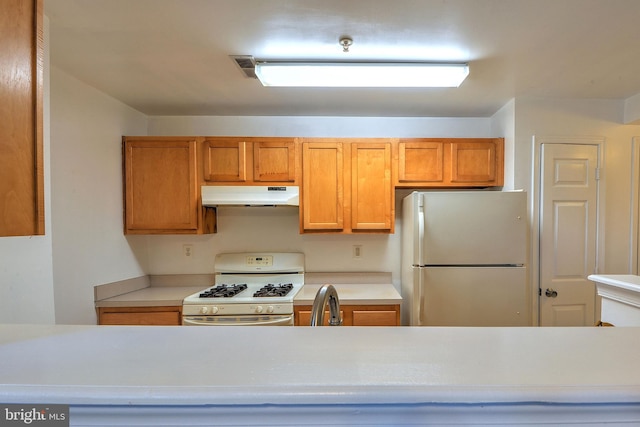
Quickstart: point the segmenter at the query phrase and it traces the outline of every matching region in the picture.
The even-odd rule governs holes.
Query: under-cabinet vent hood
[[[202,206],[299,206],[299,186],[201,186]]]

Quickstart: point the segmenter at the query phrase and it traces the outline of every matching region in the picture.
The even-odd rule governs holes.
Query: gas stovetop
[[[244,254],[221,254],[216,257],[215,270],[215,283],[210,287],[186,297],[183,301],[183,314],[200,314],[212,315],[258,313],[280,314],[287,313],[293,313],[293,300],[304,284],[304,255],[297,253],[246,253]]]
[[[304,278],[303,274],[285,274],[283,275],[263,275],[244,277],[246,276],[232,275],[216,276],[216,283],[212,286],[189,296],[184,299],[183,304],[216,304],[261,303],[291,302],[303,285]]]

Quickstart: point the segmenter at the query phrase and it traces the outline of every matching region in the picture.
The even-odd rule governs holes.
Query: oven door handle
[[[293,314],[292,315],[279,317],[273,320],[267,320],[254,322],[234,321],[217,322],[205,321],[199,321],[192,318],[187,317],[183,317],[183,325],[188,326],[268,326],[293,325]]]

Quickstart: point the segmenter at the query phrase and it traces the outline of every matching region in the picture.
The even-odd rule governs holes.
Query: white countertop
[[[0,403],[44,402],[72,405],[72,417],[112,414],[117,419],[124,412],[169,416],[163,425],[188,425],[184,418],[199,415],[210,420],[225,414],[237,422],[242,417],[299,416],[279,425],[299,425],[338,416],[344,425],[357,421],[379,425],[414,425],[426,416],[445,418],[466,415],[473,422],[505,412],[514,426],[518,407],[525,411],[523,420],[532,420],[534,411],[542,420],[560,411],[574,421],[577,414],[595,421],[593,410],[608,419],[633,415],[640,421],[640,370],[638,366],[640,328],[518,328],[332,327],[305,328],[283,327],[173,327],[0,325]],[[264,425],[264,419],[255,419],[245,425]],[[116,405],[111,413],[102,407]]]
[[[96,291],[95,306],[100,307],[165,306],[180,306],[185,297],[209,287],[213,282],[213,275],[165,275],[163,276],[151,276],[151,281],[140,278],[98,286]],[[311,305],[319,288],[325,283],[332,283],[338,292],[341,304],[363,305],[370,304],[382,305],[391,304],[400,304],[402,299],[399,293],[391,283],[391,273],[306,273],[305,278],[305,284],[294,300],[295,305]]]
[[[338,294],[340,305],[390,305],[401,304],[402,297],[391,282],[391,273],[381,272],[335,273],[306,273],[305,278],[305,284],[294,300],[294,305],[312,305],[319,288],[325,284],[330,284],[334,286]]]
[[[640,276],[632,275],[591,275],[587,277],[596,283],[597,294],[601,297],[601,321],[617,326],[640,326]]]
[[[637,367],[640,350],[640,328],[511,328],[329,327],[307,328],[283,327],[157,327],[0,325],[0,403],[38,401],[53,403],[168,404],[308,403],[459,402],[513,402],[534,401],[557,402],[640,402],[640,371]]]
[[[400,295],[393,285],[389,284],[333,284],[338,294],[338,297],[341,305],[372,305],[370,304],[380,305],[401,304],[402,300]],[[312,305],[318,290],[322,285],[320,284],[305,284],[294,299],[294,305]]]
[[[589,275],[589,279],[596,282],[597,292],[603,299],[615,301],[635,307],[640,309],[640,276],[632,275]]]
[[[589,275],[588,279],[596,282],[614,286],[636,292],[640,292],[640,276],[634,275]]]
[[[94,302],[96,307],[129,307],[160,306],[181,306],[184,298],[206,288],[208,286],[182,286],[176,287],[154,286],[151,286],[133,291]]]

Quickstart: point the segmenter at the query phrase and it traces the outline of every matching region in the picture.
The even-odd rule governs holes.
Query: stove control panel
[[[269,255],[262,256],[246,256],[246,265],[250,267],[264,267],[273,266],[273,256]]]
[[[262,314],[262,315],[279,314],[293,314],[293,303],[277,303],[273,304],[229,304],[207,305],[183,305],[183,316],[218,316]]]

